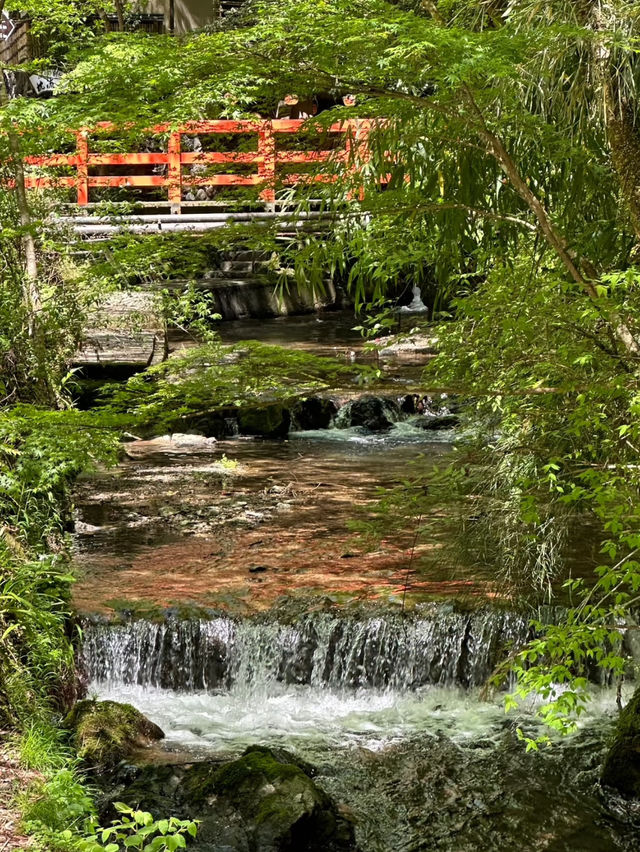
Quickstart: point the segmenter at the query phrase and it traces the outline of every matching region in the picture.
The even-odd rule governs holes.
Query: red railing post
[[[347,125],[345,147],[345,163],[348,167],[349,173],[353,176],[359,175],[360,167],[368,162],[371,157],[369,145],[370,124],[369,120],[359,120],[354,123],[350,121]],[[363,181],[357,193],[358,200],[363,201],[365,196],[364,182]],[[347,200],[354,200],[354,192],[348,191]],[[350,160],[352,161],[349,167]]]
[[[168,199],[171,205],[171,214],[181,214],[182,186],[181,141],[181,131],[176,131],[169,134],[168,145]]]
[[[84,129],[77,132],[76,137],[76,151],[77,163],[76,170],[77,204],[80,206],[87,206],[89,202],[88,169],[88,155],[89,151],[88,136],[88,131]]]
[[[371,153],[369,143],[370,129],[370,122],[367,120],[357,122],[356,129],[356,138],[358,147],[357,151],[357,155],[361,165],[364,166],[371,158]],[[359,192],[359,200],[363,201],[365,196],[364,179]]]
[[[260,193],[260,198],[267,202],[275,202],[276,158],[276,148],[275,139],[271,120],[261,122],[258,132],[258,154],[260,158],[258,165],[258,173],[265,187]]]

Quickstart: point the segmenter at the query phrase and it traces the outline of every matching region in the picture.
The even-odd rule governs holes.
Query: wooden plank
[[[55,154],[51,155],[38,157],[34,156],[28,156],[24,157],[24,163],[28,165],[32,165],[44,167],[77,166],[79,162],[78,154]]]
[[[142,152],[138,153],[130,153],[124,154],[116,153],[96,154],[91,152],[88,156],[88,162],[89,166],[102,165],[121,165],[125,166],[138,165],[147,165],[168,164],[169,160],[168,154],[164,152]]]
[[[332,150],[322,150],[320,151],[278,151],[276,157],[276,164],[297,163],[302,163],[325,162],[331,159],[333,155],[340,152]]]
[[[43,189],[56,188],[64,186],[71,187],[76,187],[77,181],[75,176],[68,177],[29,176],[25,178],[25,186],[29,189]],[[11,181],[6,184],[9,188],[13,188],[14,182]]]
[[[129,175],[109,176],[88,176],[88,183],[89,187],[163,187],[167,186],[169,182],[167,176],[157,175],[143,175],[141,176]]]
[[[218,174],[214,174],[207,176],[184,176],[182,181],[184,186],[253,186],[260,185],[264,179],[260,174],[250,175]]]
[[[120,291],[105,296],[99,305],[88,315],[83,344],[72,358],[73,364],[126,364],[142,366],[162,360],[166,352],[166,329],[161,310],[161,299],[156,291]]]
[[[298,183],[333,183],[337,181],[337,175],[325,174],[308,174],[302,173],[300,174],[293,174],[287,175],[282,178],[282,183],[286,185],[294,185]]]
[[[182,175],[181,152],[181,132],[172,132],[168,141],[168,197],[171,204],[171,213],[180,214],[180,205],[182,197]]]
[[[260,157],[257,151],[255,152],[211,152],[189,153],[182,153],[181,160],[183,164],[218,164],[234,163],[251,164],[260,162]]]

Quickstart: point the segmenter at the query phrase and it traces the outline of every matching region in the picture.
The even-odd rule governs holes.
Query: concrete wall
[[[213,0],[175,0],[175,32],[179,34],[201,27],[213,20]],[[148,3],[141,2],[141,9],[151,14],[163,14],[165,19],[165,25],[168,29],[169,17],[169,0],[148,0]]]

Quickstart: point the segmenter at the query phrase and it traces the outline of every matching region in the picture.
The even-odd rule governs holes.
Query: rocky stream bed
[[[449,453],[459,415],[449,399],[434,395],[423,404],[416,369],[428,354],[427,347],[410,349],[408,361],[391,350],[387,386],[374,394],[353,391],[308,401],[294,410],[262,412],[225,424],[224,433],[177,436],[130,442],[120,467],[80,481],[76,493],[75,561],[82,577],[74,592],[84,635],[79,661],[88,697],[131,705],[151,720],[127,751],[92,757],[105,818],[113,813],[113,801],[201,820],[195,852],[418,852],[501,852],[508,849],[555,852],[630,852],[640,845],[640,806],[602,787],[599,778],[615,715],[615,691],[594,683],[594,698],[575,735],[538,752],[526,753],[517,732],[538,733],[529,704],[505,716],[501,694],[484,689],[496,664],[530,635],[530,613],[513,611],[500,600],[494,579],[484,571],[441,563],[439,538],[420,544],[420,571],[415,568],[404,537],[389,538],[370,551],[357,542],[346,521],[369,510],[380,488],[403,480],[417,457],[435,464]],[[361,354],[337,320],[310,318],[260,324],[263,339],[350,358]],[[241,339],[243,324],[234,324],[228,339]],[[106,706],[87,702],[88,719]]]

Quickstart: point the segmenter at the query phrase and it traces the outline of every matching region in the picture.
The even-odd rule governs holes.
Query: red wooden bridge
[[[259,199],[268,206],[276,201],[276,189],[302,183],[324,183],[336,180],[335,163],[344,163],[355,171],[367,158],[367,141],[371,124],[370,120],[350,120],[318,128],[313,149],[299,150],[294,147],[297,133],[302,143],[310,147],[309,120],[217,120],[189,122],[179,126],[159,124],[146,131],[158,150],[123,153],[100,153],[92,151],[92,137],[109,138],[117,133],[115,125],[106,122],[74,132],[76,143],[76,152],[26,158],[27,170],[26,184],[29,189],[69,188],[74,191],[77,206],[84,209],[91,204],[92,189],[101,188],[122,188],[160,190],[166,191],[165,203],[173,216],[181,213],[185,194],[200,187],[257,187]],[[195,137],[218,140],[216,147],[238,147],[239,142],[252,150],[206,150],[206,145],[194,151]],[[304,168],[325,163],[328,169],[315,168],[305,172]],[[290,171],[298,165],[303,167],[302,172]],[[223,173],[219,170],[221,166],[230,166]],[[66,173],[54,173],[62,168]]]

